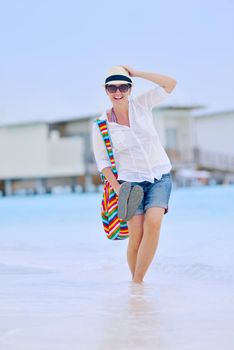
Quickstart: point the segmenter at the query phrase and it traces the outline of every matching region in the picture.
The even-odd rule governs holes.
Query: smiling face
[[[128,96],[130,95],[131,91],[131,84],[116,84],[112,83],[114,84],[109,84],[105,86],[105,88],[106,92],[110,99],[113,105],[119,104],[123,104],[127,102],[128,102]]]

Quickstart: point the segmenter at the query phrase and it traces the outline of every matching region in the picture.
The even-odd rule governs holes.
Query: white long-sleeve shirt
[[[123,180],[133,182],[137,182],[148,181],[153,183],[155,178],[160,179],[163,174],[169,172],[172,167],[169,159],[165,151],[162,146],[153,122],[152,109],[161,102],[169,95],[164,88],[158,86],[136,97],[129,96],[129,121],[130,127],[113,122],[108,122],[106,110],[100,117],[101,120],[107,120],[107,124],[112,144],[114,157],[118,174],[118,180]],[[92,132],[93,148],[94,154],[98,169],[100,172],[105,168],[111,166],[102,136],[96,122],[94,122]]]

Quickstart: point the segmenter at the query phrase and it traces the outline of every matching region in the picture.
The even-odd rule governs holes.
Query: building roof
[[[23,121],[15,122],[1,123],[0,125],[0,129],[1,127],[3,128],[7,127],[24,126],[28,125],[45,124],[49,124],[45,121],[38,121],[34,120],[32,121]]]
[[[187,111],[202,109],[203,109],[207,107],[204,105],[165,105],[167,106],[163,106],[155,107],[155,109],[162,110],[189,110]]]
[[[28,120],[23,121],[0,123],[0,128],[3,127],[20,126],[40,124],[50,124],[48,125],[55,124],[64,124],[69,122],[73,122],[82,120],[93,119],[99,116],[102,113],[98,113],[94,114],[84,115],[69,117],[54,118],[42,120],[38,120],[26,121]]]
[[[40,124],[45,124],[49,125],[58,124],[65,124],[70,122],[74,122],[84,120],[91,120],[97,117],[103,113],[101,112],[99,113],[95,113],[77,116],[67,117],[63,117],[44,120],[22,121],[16,122],[12,122],[4,123],[0,124],[0,128],[3,127],[22,126]],[[234,115],[234,110],[221,111],[217,112],[218,111],[212,112],[209,110],[201,114],[200,110],[207,107],[203,105],[164,105],[166,106],[161,106],[154,108],[157,110],[163,110],[161,111],[172,110],[178,111],[180,110],[189,111],[193,111],[192,116],[198,118],[207,117],[211,117],[219,115]]]
[[[202,114],[194,114],[193,116],[197,118],[212,117],[218,116],[229,115],[234,115],[234,110],[227,110],[225,111],[217,111],[219,112],[215,111],[215,112],[208,111]]]
[[[95,114],[90,114],[77,116],[65,118],[59,118],[47,120],[47,123],[50,124],[65,124],[69,122],[73,122],[90,119],[94,119],[101,115],[103,113],[97,113]]]

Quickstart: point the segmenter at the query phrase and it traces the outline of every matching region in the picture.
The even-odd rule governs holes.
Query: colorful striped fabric
[[[128,238],[128,229],[127,222],[120,219],[117,214],[118,210],[118,196],[114,190],[111,185],[107,180],[101,172],[101,178],[104,184],[103,195],[101,205],[101,214],[104,230],[108,239],[115,240],[122,240]],[[117,180],[117,171],[116,167],[110,138],[109,134],[106,120],[95,119],[96,121],[104,141],[110,162],[111,162],[112,170]]]

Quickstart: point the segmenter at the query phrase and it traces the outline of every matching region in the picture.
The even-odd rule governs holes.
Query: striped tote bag
[[[118,210],[118,196],[114,190],[111,185],[107,180],[102,173],[100,174],[103,184],[104,184],[102,201],[101,202],[101,214],[104,230],[108,239],[113,240],[122,240],[128,238],[128,229],[127,222],[120,219],[117,214]],[[109,134],[106,120],[95,119],[96,121],[102,136],[112,168],[112,170],[117,180],[117,171],[114,158],[112,149],[111,140]]]

